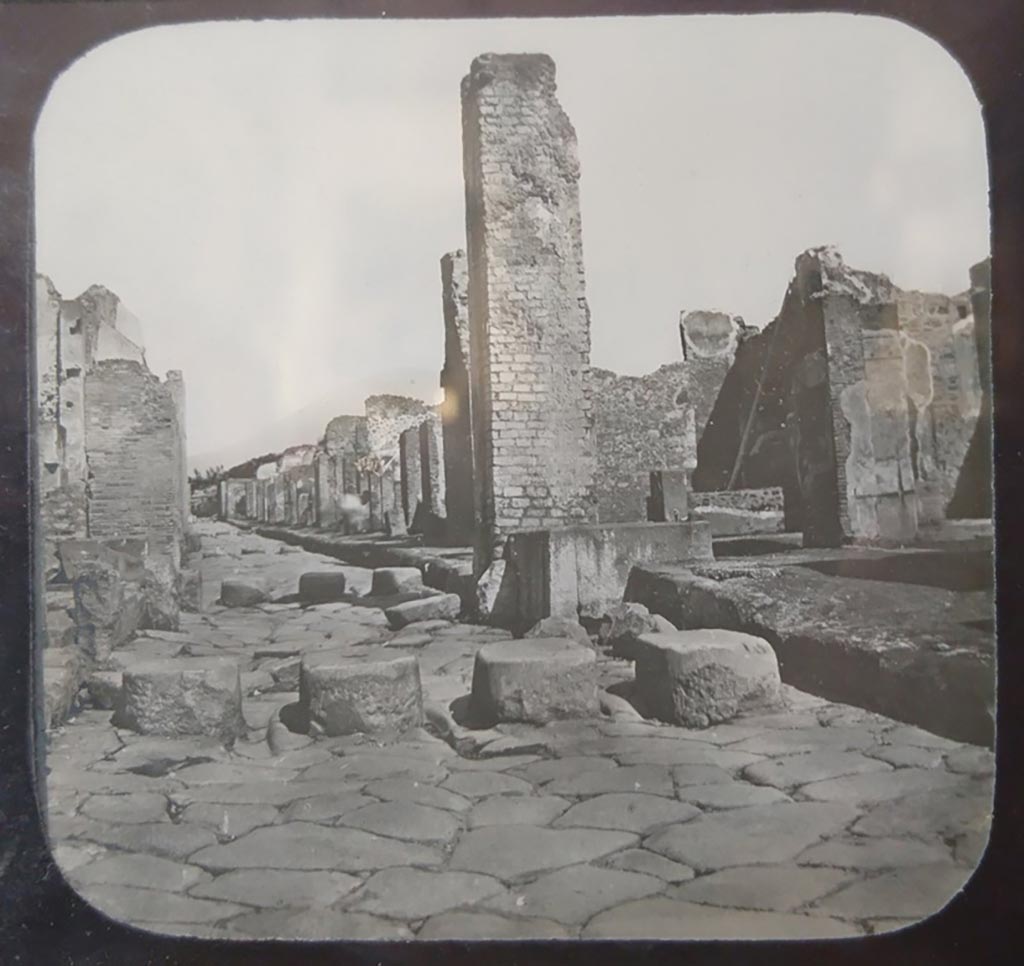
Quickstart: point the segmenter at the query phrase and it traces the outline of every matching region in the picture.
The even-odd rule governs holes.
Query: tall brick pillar
[[[190,516],[190,486],[188,480],[186,420],[186,392],[182,371],[172,370],[166,373],[166,384],[174,404],[177,424],[175,460],[177,467],[180,492],[180,507],[182,527],[187,527]]]
[[[470,367],[475,465],[475,505],[479,520],[473,567],[478,576],[502,555],[506,535],[520,528],[548,528],[593,522],[595,463],[589,365],[590,323],[585,295],[578,188],[579,170],[574,129],[555,97],[555,65],[547,55],[487,55],[476,58],[462,84],[463,133],[469,281]]]

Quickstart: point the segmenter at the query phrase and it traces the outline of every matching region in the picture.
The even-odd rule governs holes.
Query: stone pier
[[[575,130],[555,97],[555,63],[545,55],[487,55],[476,58],[462,85],[463,130],[467,217],[470,343],[476,499],[480,520],[474,566],[479,575],[501,556],[506,535],[524,527],[562,527],[595,521],[594,491],[595,460],[589,363],[590,319],[585,295]]]

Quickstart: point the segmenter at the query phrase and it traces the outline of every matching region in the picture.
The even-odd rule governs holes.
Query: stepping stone
[[[581,924],[607,908],[659,892],[665,887],[663,881],[653,876],[586,865],[577,865],[544,875],[528,885],[510,890],[507,894],[487,903],[488,907],[509,915],[543,916],[568,924]]]
[[[300,576],[298,588],[298,597],[301,602],[311,604],[334,602],[343,600],[346,593],[346,576],[340,569],[334,571],[308,572]]]
[[[269,600],[269,596],[265,589],[259,586],[236,580],[224,580],[221,587],[220,603],[226,607],[252,607],[265,602]]]
[[[374,733],[387,730],[402,731],[422,723],[422,697],[418,662],[414,656],[387,651],[377,648],[357,659],[345,651],[331,650],[307,654],[303,657],[300,678],[300,705],[309,718],[329,737],[359,732]]]
[[[666,722],[699,728],[730,720],[740,713],[767,710],[781,706],[781,686],[777,659],[770,645],[762,639],[732,631],[711,629],[641,634],[636,640],[636,690],[645,713]]]
[[[573,806],[553,823],[553,827],[582,827],[608,829],[644,833],[663,825],[684,822],[701,815],[700,810],[694,806],[660,796],[632,793],[612,793],[592,798]]]
[[[499,880],[486,875],[462,872],[432,872],[407,867],[383,870],[372,875],[348,908],[400,920],[419,920],[462,906],[472,905],[504,891],[505,887]]]
[[[525,825],[472,829],[461,836],[449,863],[450,869],[480,872],[510,881],[545,871],[591,861],[635,844],[636,836],[627,833],[584,829],[568,829],[554,830]]]
[[[220,658],[176,658],[171,660],[144,662],[124,671],[121,696],[113,721],[115,727],[126,728],[144,734],[167,736],[198,735],[212,736],[225,740],[246,735],[248,728],[242,714],[242,694],[238,664],[232,660]]]
[[[476,654],[470,704],[472,717],[482,724],[519,721],[541,724],[565,718],[596,716],[599,712],[597,693],[597,666],[595,651],[566,638],[536,638],[528,640],[485,644]]]
[[[225,873],[190,890],[190,894],[196,897],[222,900],[260,907],[278,907],[293,906],[328,907],[361,885],[361,880],[345,873],[326,871],[299,871],[266,869],[255,875],[249,871]]]
[[[396,630],[420,622],[443,620],[455,620],[459,615],[461,608],[461,598],[454,594],[442,594],[415,600],[407,601],[387,608],[384,613],[390,627]]]
[[[373,569],[372,578],[369,597],[384,597],[407,593],[424,589],[422,574],[418,568],[412,567],[390,567]]]
[[[710,874],[677,887],[672,893],[675,898],[709,905],[780,912],[789,912],[832,891],[851,878],[850,873],[828,868],[805,868],[782,865],[778,866],[752,866],[734,867]]]
[[[418,932],[416,938],[420,940],[518,940],[541,939],[568,939],[573,937],[565,927],[548,919],[538,918],[507,918],[496,914],[472,911],[453,911],[429,918]]]
[[[579,622],[568,618],[556,616],[549,616],[541,620],[534,625],[522,636],[526,639],[537,638],[567,638],[587,647],[593,647],[590,637]]]
[[[861,935],[856,928],[838,920],[821,916],[728,909],[660,897],[655,897],[625,903],[600,913],[586,925],[581,934],[582,939],[694,940],[705,939],[793,939],[834,938]]]

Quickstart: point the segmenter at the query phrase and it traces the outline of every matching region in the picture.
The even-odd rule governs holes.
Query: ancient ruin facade
[[[887,277],[850,269],[835,250],[824,247],[801,254],[779,316],[759,332],[744,335],[700,443],[694,485],[697,490],[730,490],[738,487],[781,487],[785,494],[787,529],[802,531],[807,546],[837,545],[845,540],[912,542],[922,528],[941,524],[954,491],[981,405],[977,364],[964,298],[900,292]]]
[[[585,295],[578,187],[579,173],[575,131],[555,95],[555,65],[545,55],[485,55],[475,59],[462,85],[463,137],[469,284],[470,360],[475,471],[475,511],[479,519],[475,568],[480,574],[501,554],[506,534],[524,527],[552,527],[590,522],[597,516],[594,494],[595,459],[589,361],[590,319]]]
[[[185,390],[181,372],[169,372],[165,382],[149,371],[141,344],[139,322],[108,289],[94,285],[76,299],[62,299],[48,278],[40,275],[36,280],[36,310],[38,406],[38,471],[44,575],[50,580],[61,573],[58,550],[62,539],[91,538],[102,540],[142,539],[152,556],[162,556],[174,570],[180,565],[182,544],[190,510],[185,447]]]

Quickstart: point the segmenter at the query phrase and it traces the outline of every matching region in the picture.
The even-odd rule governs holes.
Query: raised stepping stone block
[[[300,706],[312,724],[328,736],[387,731],[403,731],[422,724],[422,696],[418,661],[414,656],[376,649],[354,658],[349,651],[319,651],[305,655],[302,661],[299,690]]]
[[[232,580],[222,581],[220,603],[227,607],[244,607],[255,606],[268,600],[269,596],[263,588],[240,581]]]
[[[718,629],[702,629],[639,635],[635,644],[636,691],[646,714],[670,723],[699,728],[730,720],[741,712],[772,709],[781,706],[781,685],[777,659],[770,645],[762,639],[738,632]]]
[[[441,620],[453,620],[457,618],[461,609],[461,598],[455,594],[444,594],[405,602],[385,609],[385,615],[390,627],[396,630],[417,622]]]
[[[176,658],[172,660],[145,662],[124,671],[119,705],[114,716],[115,726],[146,734],[173,737],[188,735],[206,735],[226,740],[246,734],[248,728],[242,714],[242,696],[239,670],[236,662],[222,658]]]
[[[565,638],[534,638],[485,645],[476,653],[471,698],[471,716],[481,723],[523,721],[543,724],[555,720],[598,714],[596,653],[592,649]]]
[[[344,573],[340,571],[311,572],[300,575],[298,590],[298,597],[301,602],[314,604],[340,601],[345,598],[346,590],[346,579]]]
[[[375,597],[383,597],[423,590],[422,572],[416,567],[390,567],[388,568],[378,568],[373,571],[370,596]]]

